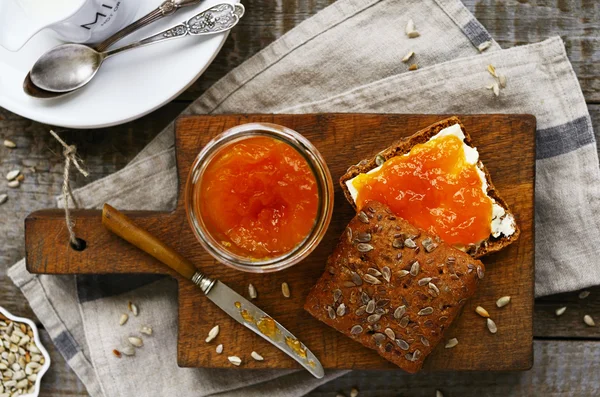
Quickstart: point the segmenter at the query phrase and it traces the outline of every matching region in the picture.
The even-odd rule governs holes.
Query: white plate
[[[87,86],[77,92],[55,99],[38,99],[29,97],[23,92],[22,83],[30,68],[40,55],[62,42],[49,30],[43,30],[18,52],[9,52],[0,46],[0,106],[22,116],[47,124],[72,128],[95,128],[112,126],[136,119],[149,113],[175,98],[195,81],[214,59],[227,37],[226,33],[203,37],[187,37],[132,50],[107,60],[98,74]],[[115,45],[119,46],[172,26],[213,5],[225,2],[221,0],[206,0],[198,6],[180,10],[174,15],[163,19],[130,36]],[[136,19],[158,6],[163,0],[142,1]],[[239,1],[233,0],[224,0],[234,3]]]

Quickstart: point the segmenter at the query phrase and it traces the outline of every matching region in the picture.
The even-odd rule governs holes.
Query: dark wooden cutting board
[[[438,115],[391,115],[321,114],[316,115],[232,115],[183,117],[176,121],[176,144],[180,200],[191,164],[202,147],[214,136],[235,125],[251,122],[272,122],[292,128],[309,138],[325,158],[336,183],[334,215],[327,234],[317,249],[306,260],[287,270],[269,274],[249,274],[234,270],[215,262],[201,247],[190,230],[181,199],[174,212],[126,212],[133,220],[196,264],[202,271],[221,280],[246,297],[248,283],[255,284],[259,296],[254,302],[291,331],[318,356],[325,368],[383,369],[396,367],[369,350],[313,318],[302,309],[307,292],[323,271],[326,259],[353,214],[336,181],[350,165],[375,154],[396,140],[444,118]],[[498,253],[482,259],[487,267],[486,276],[474,298],[467,302],[462,315],[448,333],[446,338],[457,337],[460,345],[450,350],[440,344],[424,366],[430,370],[527,370],[533,365],[532,314],[534,294],[534,209],[535,117],[528,115],[469,115],[460,116],[491,175],[494,183],[515,214],[522,232],[519,241]],[[77,235],[88,243],[84,251],[70,248],[62,210],[45,210],[33,213],[26,220],[27,269],[32,273],[65,274],[154,273],[172,275],[179,283],[178,365],[188,367],[232,368],[226,356],[234,354],[244,359],[241,368],[297,368],[297,364],[274,347],[230,318],[208,300],[196,286],[176,275],[165,266],[104,229],[101,224],[100,210],[73,211]],[[498,326],[497,335],[489,334],[484,320],[473,311],[478,304],[487,309]],[[217,323],[221,330],[216,341],[206,345],[204,340],[208,332]],[[501,309],[495,306],[496,299],[506,295],[512,296],[511,304]],[[291,288],[291,297],[287,299],[281,295],[281,284],[284,280]],[[249,355],[254,349],[266,358],[261,362],[253,361]],[[227,354],[217,355],[214,350],[217,343],[223,343]]]

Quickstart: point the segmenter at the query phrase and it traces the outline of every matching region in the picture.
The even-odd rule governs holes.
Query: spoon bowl
[[[80,44],[64,44],[56,47],[44,54],[35,64],[30,73],[31,80],[36,87],[46,91],[61,93],[68,92],[82,87],[88,83],[96,74],[106,57],[104,53],[100,53],[88,46]]]
[[[66,44],[55,47],[43,55],[35,64],[25,79],[23,86],[24,91],[31,96],[41,98],[51,98],[60,96],[83,87],[94,77],[104,61],[108,58],[121,52],[147,45],[188,36],[194,36],[209,35],[228,31],[236,25],[244,14],[245,9],[242,4],[221,3],[205,10],[194,16],[190,19],[161,32],[125,46],[108,51],[98,51],[91,47],[80,44]],[[195,1],[190,0],[189,5]]]

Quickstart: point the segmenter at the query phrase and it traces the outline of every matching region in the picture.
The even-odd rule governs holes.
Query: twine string
[[[85,177],[88,177],[88,173],[82,166],[82,160],[77,155],[77,150],[75,145],[69,145],[62,140],[54,131],[50,130],[50,134],[63,146],[63,154],[65,158],[65,162],[63,174],[62,196],[64,202],[65,218],[66,224],[69,234],[70,243],[74,246],[78,246],[79,244],[74,231],[74,223],[71,218],[69,202],[69,198],[73,201],[74,208],[78,208],[78,204],[71,190],[69,176],[70,178],[70,171],[71,163],[73,163],[78,171]]]

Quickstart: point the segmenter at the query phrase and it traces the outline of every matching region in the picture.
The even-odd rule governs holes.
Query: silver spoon
[[[214,6],[196,15],[188,20],[161,32],[144,39],[110,51],[99,52],[89,46],[78,44],[69,44],[56,47],[45,54],[36,62],[31,71],[31,81],[42,90],[61,93],[73,91],[86,85],[95,75],[105,60],[113,55],[142,46],[191,35],[206,35],[224,32],[234,27],[243,15],[245,10],[242,4],[236,4],[222,3]]]
[[[139,19],[115,33],[100,43],[92,46],[95,49],[100,52],[105,51],[113,44],[132,33],[162,18],[173,14],[182,7],[197,5],[204,0],[167,0],[155,9]],[[23,85],[24,92],[30,96],[38,98],[56,98],[67,94],[69,92],[52,92],[41,89],[32,82],[30,73],[28,73],[24,80]]]

